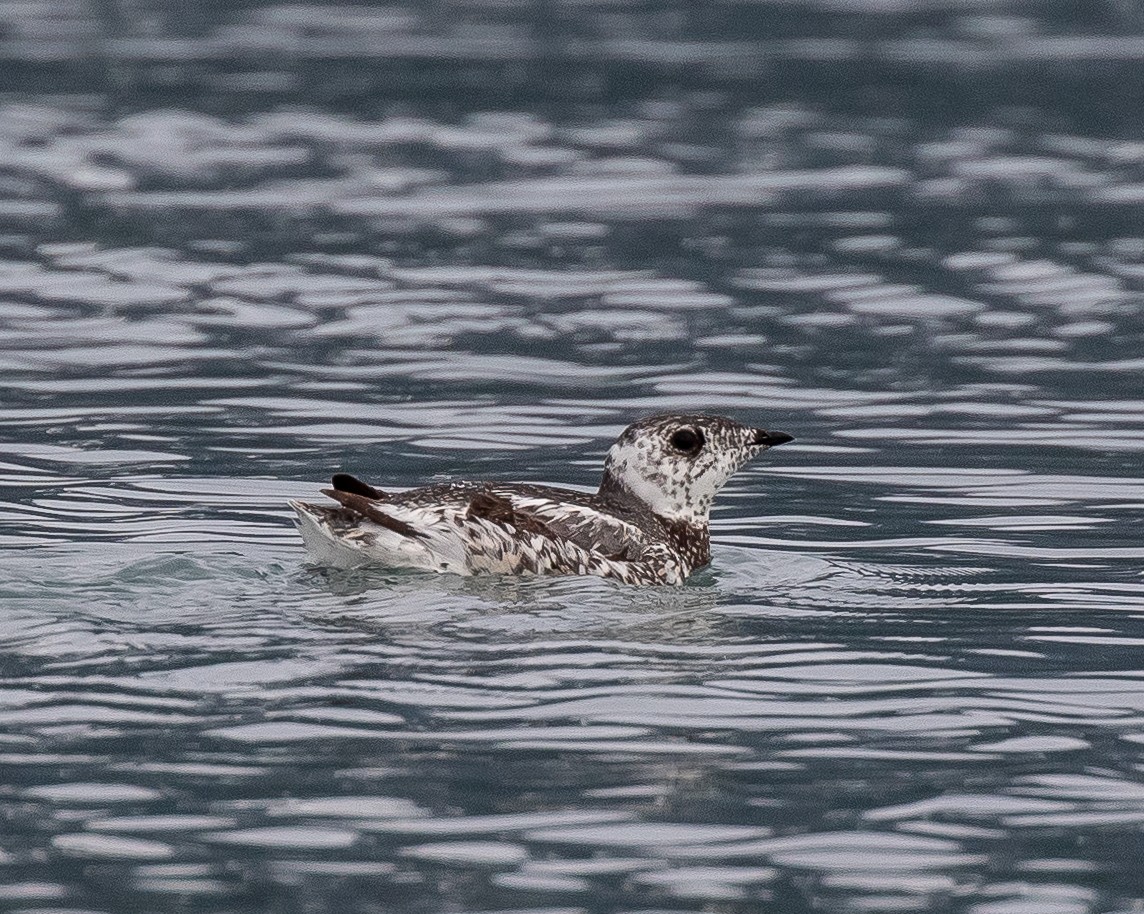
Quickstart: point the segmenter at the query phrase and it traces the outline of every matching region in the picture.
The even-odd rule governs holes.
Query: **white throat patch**
[[[705,453],[692,457],[666,452],[659,439],[649,436],[617,442],[608,453],[607,468],[616,480],[635,497],[661,517],[706,525],[715,496],[732,474],[760,449],[752,448],[721,451],[710,447]]]
[[[653,474],[648,473],[650,454],[645,442],[633,443],[618,442],[609,450],[608,465],[616,479],[636,498],[647,505],[657,515],[667,517],[679,516],[678,498],[672,498],[665,489],[668,482],[667,476],[657,472]]]

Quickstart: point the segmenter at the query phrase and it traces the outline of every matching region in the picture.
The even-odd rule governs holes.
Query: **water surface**
[[[145,3],[130,18],[80,3],[3,7],[0,60],[11,80],[0,109],[0,910],[21,912],[232,911],[942,911],[976,914],[1114,914],[1144,904],[1144,619],[1139,524],[1144,502],[1144,265],[1139,16],[1126,4],[904,3],[727,3],[705,17],[679,5],[192,6],[184,17]],[[759,459],[729,485],[716,512],[714,562],[682,589],[626,588],[595,579],[464,579],[375,570],[341,574],[307,566],[286,505],[345,468],[388,488],[472,476],[593,487],[609,439],[640,414],[704,409],[792,432],[797,441]]]

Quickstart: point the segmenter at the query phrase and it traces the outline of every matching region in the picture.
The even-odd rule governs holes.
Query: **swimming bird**
[[[724,417],[705,415],[656,415],[630,424],[608,451],[599,490],[591,495],[551,486],[489,482],[460,482],[432,485],[391,495],[344,473],[336,474],[325,494],[340,504],[323,506],[291,501],[304,543],[317,563],[341,567],[378,565],[471,575],[489,573],[518,574],[595,575],[631,584],[679,584],[710,560],[709,514],[715,495],[741,466],[761,451],[794,440],[788,433],[749,427]]]

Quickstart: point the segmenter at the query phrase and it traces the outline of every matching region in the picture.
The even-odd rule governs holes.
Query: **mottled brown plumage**
[[[591,495],[549,486],[466,482],[435,485],[389,495],[345,473],[334,476],[334,489],[322,490],[342,506],[337,508],[294,503],[304,540],[316,560],[335,565],[381,564],[460,573],[591,574],[639,584],[677,584],[711,560],[708,517],[713,496],[736,469],[761,450],[791,440],[788,434],[751,428],[719,416],[655,416],[630,425],[609,451],[599,491]]]

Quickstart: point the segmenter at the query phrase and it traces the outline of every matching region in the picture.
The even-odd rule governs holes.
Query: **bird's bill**
[[[792,435],[779,431],[770,431],[763,429],[755,429],[755,435],[754,444],[766,447],[774,447],[794,440]]]

